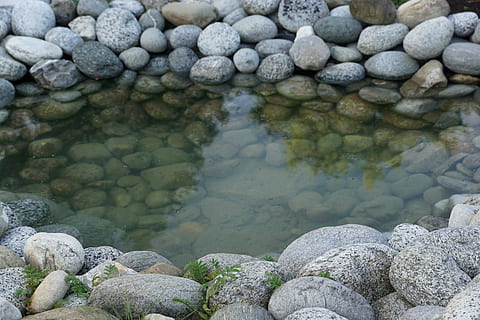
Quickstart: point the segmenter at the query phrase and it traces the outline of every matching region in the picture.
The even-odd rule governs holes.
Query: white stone
[[[41,283],[34,292],[31,298],[31,301],[28,307],[30,313],[34,314],[49,310],[53,307],[56,302],[64,297],[67,292],[69,288],[69,284],[64,280],[68,275],[65,271],[61,270],[56,270],[47,275]]]
[[[36,63],[41,60],[46,59],[60,59],[63,55],[62,49],[58,46],[52,43],[42,40],[36,38],[20,36],[10,37],[7,41],[5,46],[8,53],[18,60],[30,66]]]
[[[71,21],[68,25],[71,30],[79,35],[83,40],[88,41],[92,41],[96,40],[96,21],[93,17],[89,16],[80,16]]]
[[[304,70],[321,70],[325,65],[327,61],[330,56],[330,50],[323,40],[317,36],[313,35],[297,39],[294,43],[290,49],[289,52],[290,57],[292,58],[296,66]]]
[[[309,36],[315,35],[315,32],[312,26],[303,26],[299,28],[296,33],[295,41],[301,38],[303,38]]]
[[[449,219],[448,227],[452,227],[465,226],[469,225],[471,220],[480,209],[480,206],[475,206],[464,204],[458,204],[453,207]]]

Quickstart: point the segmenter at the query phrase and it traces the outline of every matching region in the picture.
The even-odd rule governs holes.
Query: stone
[[[225,83],[227,81],[234,75],[235,69],[233,62],[228,58],[224,56],[208,56],[200,59],[195,62],[190,71],[190,79],[193,81],[209,85],[213,85]]]
[[[471,279],[466,273],[462,271],[451,256],[443,249],[434,245],[418,244],[406,248],[399,253],[393,260],[390,270],[390,280],[394,288],[398,292],[414,305],[431,305],[446,306],[449,300],[457,293],[464,289],[466,285]]]
[[[470,95],[471,94],[479,88],[477,86],[458,84],[451,84],[453,85],[448,85],[448,87],[440,91],[436,96],[437,97],[443,99],[447,99],[458,98]]]
[[[233,61],[236,68],[239,72],[244,73],[251,73],[255,72],[260,62],[260,58],[258,53],[254,50],[249,48],[242,48],[237,51],[233,56]]]
[[[139,70],[145,67],[150,60],[150,56],[148,52],[144,49],[139,47],[133,47],[124,51],[119,55],[119,59],[122,61],[126,68],[133,70]]]
[[[229,14],[233,11],[242,7],[242,1],[240,0],[226,0],[228,1],[222,0],[215,0],[211,1],[211,3],[216,9],[220,18],[223,18]]]
[[[22,257],[24,256],[24,251],[23,251],[26,240],[32,236],[37,233],[32,227],[22,226],[19,227],[11,228],[4,233],[0,239],[0,245],[7,247],[13,251],[17,254]]]
[[[54,44],[46,41],[35,38],[22,36],[18,36],[14,37],[10,37],[7,41],[5,45],[7,51],[16,59],[30,66],[44,59],[58,59],[63,56],[63,52],[61,48]]]
[[[319,19],[328,15],[329,11],[327,4],[323,0],[319,1],[311,0],[281,0],[278,9],[278,21],[282,27],[291,32],[296,32],[301,27],[307,25],[312,25]]]
[[[203,2],[173,2],[165,5],[161,8],[161,12],[164,18],[171,23],[177,26],[186,24],[195,25],[199,26],[200,28],[204,28],[211,23],[217,19],[217,13],[215,7],[207,3]]]
[[[124,318],[127,313],[138,318],[142,314],[157,313],[178,318],[185,317],[191,310],[183,304],[173,301],[173,299],[181,299],[190,301],[191,305],[195,307],[200,307],[200,302],[197,298],[202,295],[199,284],[192,280],[184,278],[155,274],[139,274],[126,277],[118,277],[107,280],[96,286],[89,297],[88,304],[111,312],[116,312]],[[128,311],[126,308],[128,300]]]
[[[11,103],[15,97],[15,93],[16,91],[14,85],[9,81],[4,79],[0,79],[0,109],[4,108],[5,107]]]
[[[397,12],[397,18],[398,22],[407,25],[411,29],[424,21],[438,17],[445,16],[449,15],[450,9],[449,3],[445,0],[435,0],[431,1],[421,0],[416,0],[412,1],[408,1],[408,3],[404,3],[398,7]]]
[[[51,214],[50,208],[46,202],[42,200],[30,199],[24,199],[20,200],[11,201],[7,202],[8,206],[12,211],[12,212],[20,221],[21,225],[30,226],[36,226],[40,224],[46,220]]]
[[[346,86],[350,84],[355,83],[364,79],[366,75],[365,68],[361,64],[353,62],[346,62],[337,64],[328,66],[315,74],[315,79],[320,82],[337,85]]]
[[[378,104],[393,104],[398,102],[402,98],[401,94],[397,91],[393,89],[390,89],[370,86],[368,87],[364,87],[360,89],[358,93],[361,98],[371,103]]]
[[[187,47],[192,49],[196,48],[198,38],[203,29],[195,25],[181,25],[174,28],[171,32],[169,38],[170,45],[174,48]]]
[[[459,193],[475,193],[480,192],[480,187],[477,183],[471,182],[467,180],[454,178],[453,177],[443,176],[438,176],[436,179],[438,184],[439,184],[445,188]]]
[[[91,41],[76,47],[72,54],[73,61],[79,70],[88,77],[94,79],[104,79],[117,77],[123,70],[123,65],[119,58],[106,46],[99,42]]]
[[[105,191],[94,188],[83,188],[73,194],[73,195],[70,199],[70,203],[72,208],[76,210],[81,210],[90,208],[101,207],[106,205],[107,195]]]
[[[203,55],[212,56],[212,55],[223,56],[229,56],[236,52],[239,47],[240,43],[240,36],[238,32],[232,27],[225,23],[217,22],[210,25],[203,30],[199,35],[197,43],[198,48]]]
[[[82,76],[76,67],[74,63],[69,60],[59,59],[44,59],[46,60],[41,60],[32,66],[29,71],[37,84],[43,88],[53,90],[70,88],[82,80]]]
[[[59,26],[67,26],[70,21],[76,17],[76,3],[72,0],[53,0],[50,5],[55,15],[56,24]]]
[[[15,35],[20,36],[32,37],[36,38],[43,39],[45,35],[51,28],[55,27],[55,15],[51,7],[44,2],[30,0],[28,1],[17,2],[13,8],[11,18],[12,30]]]
[[[140,40],[140,46],[149,52],[154,53],[160,53],[164,52],[167,48],[168,42],[167,38],[164,33],[157,28],[151,27],[144,30],[141,35]]]
[[[118,318],[107,312],[101,309],[88,306],[71,306],[67,307],[63,307],[54,309],[40,313],[41,314],[32,315],[22,318],[28,320],[46,320],[50,319],[63,320],[84,319],[107,320],[117,320]]]
[[[242,320],[249,320],[253,319],[262,320],[274,320],[274,318],[269,314],[267,310],[257,305],[246,303],[240,302],[227,305],[224,307],[218,310],[211,316],[211,320],[233,319]]]
[[[397,51],[384,51],[374,55],[367,60],[364,65],[368,75],[373,76],[371,77],[387,80],[403,80],[407,79],[411,76],[418,70],[419,66],[418,62],[403,52]]]
[[[439,56],[448,45],[453,36],[453,24],[445,17],[438,17],[423,22],[419,24],[408,33],[405,37],[403,43],[404,50],[412,57],[419,60],[426,60]],[[424,41],[425,37],[429,39],[429,41]]]
[[[79,0],[78,4],[77,5],[77,14],[80,16],[90,16],[96,19],[100,16],[102,12],[109,8],[109,3],[105,0]]]
[[[363,57],[361,53],[356,48],[348,47],[336,46],[334,46],[330,48],[331,57],[337,61],[340,62],[350,62],[361,61]]]
[[[95,164],[89,163],[75,163],[68,166],[62,170],[61,175],[62,178],[74,181],[80,183],[88,183],[100,180],[104,178],[104,169],[100,166]]]
[[[16,308],[21,312],[25,312],[26,297],[15,295],[15,292],[20,289],[25,290],[26,288],[23,282],[24,273],[22,272],[25,268],[15,267],[10,268],[0,269],[0,280],[2,284],[0,288],[0,302],[4,299],[8,301]]]
[[[454,35],[458,37],[467,37],[471,35],[475,31],[475,27],[478,25],[479,21],[478,15],[474,12],[457,12],[459,13],[449,14],[448,19],[452,22],[454,29]]]
[[[408,33],[409,29],[406,25],[397,23],[386,25],[375,25],[364,28],[360,33],[357,44],[357,49],[362,53],[368,55],[374,55],[378,53],[392,49],[401,44]]]
[[[375,25],[387,25],[391,24],[395,22],[396,14],[396,10],[395,6],[393,2],[389,0],[374,1],[370,0],[352,0],[349,5],[350,7],[350,11],[353,17],[358,20],[365,23]]]
[[[448,82],[446,77],[443,72],[443,67],[442,63],[437,60],[431,60],[426,63],[407,81],[403,84],[400,90],[405,97],[412,98],[422,97],[426,95],[428,96],[431,89],[441,87],[446,87]]]
[[[140,25],[135,17],[131,12],[124,9],[116,8],[110,8],[103,11],[97,19],[96,26],[96,33],[98,41],[106,46],[116,53],[120,53],[129,48],[136,46],[139,42],[141,33],[141,29]]]
[[[206,264],[210,271],[214,271],[214,267],[212,263],[213,260],[217,261],[221,268],[225,268],[234,266],[249,262],[258,261],[259,259],[246,255],[235,254],[227,253],[212,253],[204,256],[198,259],[200,261]]]
[[[298,310],[311,307],[317,307],[326,308],[348,319],[355,320],[372,320],[376,318],[372,308],[367,301],[361,295],[337,282],[323,277],[313,276],[308,276],[294,279],[287,282],[275,290],[270,299],[268,309],[275,319],[285,319],[291,314]]]
[[[273,21],[264,16],[260,15],[251,15],[244,18],[232,25],[232,28],[236,30],[240,36],[241,42],[248,43],[256,43],[263,40],[275,38],[278,32],[277,27]]]
[[[401,295],[396,292],[394,292],[383,297],[375,301],[372,305],[377,315],[377,320],[392,320],[397,319],[406,311],[414,306],[404,299]]]
[[[329,42],[333,42],[339,44],[346,44],[354,42],[357,40],[362,30],[362,26],[360,22],[354,18],[342,17],[328,16],[317,20],[313,26],[316,35],[317,35],[323,40]]]
[[[427,175],[421,174],[412,174],[414,175],[407,176],[397,181],[392,184],[392,193],[397,196],[403,199],[407,199],[415,197],[419,195],[422,195],[424,191],[433,185],[433,179]]]
[[[228,23],[226,24],[232,25],[239,21],[240,20],[248,16],[248,15],[244,10],[243,8],[238,8],[234,10],[233,11],[223,18],[223,22]]]
[[[289,56],[285,54],[280,53],[276,54],[270,55],[263,59],[257,69],[256,74],[259,79],[264,82],[275,82],[283,80],[293,75],[294,67],[294,62]]]
[[[24,249],[25,259],[27,263],[31,264],[40,269],[63,270],[67,270],[74,274],[80,271],[84,262],[84,249],[78,240],[70,235],[59,233],[46,233],[40,232],[27,239]]]
[[[330,309],[315,307],[309,308],[303,308],[296,311],[292,313],[285,318],[287,320],[298,320],[307,319],[328,320],[347,320],[347,318],[339,315],[335,312],[328,310]]]
[[[289,50],[289,54],[296,66],[302,69],[307,70],[321,70],[325,65],[330,56],[330,51],[328,47],[325,43],[320,37],[314,35],[310,35],[312,36],[303,37],[295,41],[292,46]]]
[[[6,80],[11,81],[16,81],[21,79],[27,72],[27,68],[21,63],[13,59],[9,58],[5,58],[0,56],[0,77]]]
[[[433,99],[403,99],[397,103],[392,109],[393,110],[398,113],[412,118],[419,118],[426,113],[435,110],[438,106],[438,102]]]
[[[461,73],[469,75],[480,75],[480,44],[471,43],[465,42],[466,43],[459,42],[457,43],[453,43],[447,46],[443,52],[442,57],[444,65],[449,69],[454,72]]]
[[[442,314],[446,308],[438,306],[418,306],[409,309],[400,316],[399,320],[429,320],[440,319]]]
[[[114,0],[109,3],[109,7],[112,8],[119,8],[127,10],[131,12],[134,16],[138,18],[139,17],[145,12],[145,8],[143,6],[139,1],[123,0]]]
[[[179,47],[170,52],[168,56],[169,63],[171,71],[175,74],[184,77],[188,77],[190,71],[193,66],[199,59],[196,53],[191,49],[187,47]]]
[[[466,288],[455,295],[448,303],[443,311],[441,315],[441,319],[448,320],[452,320],[457,319],[460,317],[467,319],[473,319],[477,316],[480,311],[479,304],[478,305],[479,297],[478,291],[479,287],[479,278],[477,275],[467,286]]]
[[[34,113],[39,119],[48,120],[56,120],[65,119],[70,117],[74,115],[82,109],[87,103],[86,99],[81,99],[66,103],[62,103],[52,99],[51,99],[42,103],[33,109]]]
[[[89,16],[81,16],[74,19],[68,23],[68,27],[74,32],[80,36],[84,41],[96,41],[96,30],[95,32],[96,25],[96,21],[93,17]]]
[[[64,54],[71,56],[74,48],[80,45],[84,42],[82,38],[77,34],[70,29],[65,27],[56,27],[51,29],[47,32],[45,36],[45,40],[52,43],[56,45],[62,49]]]
[[[419,236],[427,234],[429,231],[421,226],[407,223],[403,223],[396,226],[395,227],[388,241],[390,247],[396,250],[400,251],[407,247],[415,242],[415,241]]]
[[[65,271],[61,270],[56,270],[48,274],[34,291],[30,299],[30,302],[28,307],[29,313],[35,314],[52,309],[55,303],[59,300],[63,298],[66,294],[70,286],[71,285],[64,280],[68,275]]]
[[[142,28],[142,30],[145,30],[151,27],[155,27],[156,28],[163,31],[165,27],[165,20],[158,9],[148,9],[147,11],[142,14],[138,20]]]
[[[293,41],[288,40],[284,39],[266,39],[268,40],[263,40],[257,43],[255,47],[255,51],[259,54],[260,58],[264,58],[267,56],[278,53],[288,54],[290,49],[293,45]]]
[[[316,82],[312,78],[304,76],[293,76],[285,80],[278,82],[275,86],[278,93],[288,98],[295,100],[311,100],[317,96],[316,91]]]
[[[338,113],[351,119],[360,121],[365,122],[373,120],[375,116],[377,110],[376,106],[368,102],[361,99],[358,94],[354,93],[345,96],[338,102],[336,107]]]
[[[0,246],[0,254],[1,260],[0,265],[0,269],[8,268],[13,267],[21,267],[25,266],[25,263],[23,259],[11,249],[5,246]]]
[[[9,301],[3,297],[0,297],[0,319],[18,320],[22,319],[22,315],[20,311]]]
[[[94,268],[100,264],[109,261],[114,260],[123,254],[120,250],[117,249],[110,246],[100,246],[96,247],[89,247],[84,249],[85,255],[85,260],[84,265],[80,273],[84,273]]]
[[[478,27],[478,23],[473,34],[471,35],[470,40],[470,41],[475,43],[480,44],[480,27]]]

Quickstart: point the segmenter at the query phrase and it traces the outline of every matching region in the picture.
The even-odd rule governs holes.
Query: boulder
[[[325,65],[330,56],[330,51],[328,47],[325,43],[320,37],[313,35],[297,39],[293,44],[289,50],[289,54],[296,66],[302,69],[307,70],[321,70]]]
[[[47,320],[51,319],[62,320],[88,320],[92,319],[99,320],[117,320],[118,318],[107,312],[101,309],[88,306],[71,306],[67,307],[63,307],[50,310],[34,315],[30,315],[21,319],[34,320]]]
[[[466,287],[465,289],[459,292],[449,301],[444,310],[441,316],[441,320],[451,320],[458,319],[460,315],[461,319],[475,319],[478,315],[480,311],[480,303],[479,305],[480,297],[479,291],[480,287],[480,277],[476,276]]]
[[[403,223],[396,226],[395,227],[388,241],[390,247],[396,250],[400,251],[414,243],[418,237],[427,234],[429,231],[421,226],[407,223]]]
[[[32,37],[42,39],[49,30],[55,26],[56,21],[54,12],[48,4],[42,1],[29,0],[25,1],[17,2],[13,8],[11,18],[12,31],[15,35],[20,36]]]
[[[123,70],[123,65],[119,58],[106,46],[99,42],[91,41],[76,47],[73,51],[72,55],[73,61],[81,72],[92,79],[104,79],[117,77]]]
[[[37,233],[32,227],[24,226],[16,227],[7,230],[0,238],[0,245],[4,246],[10,249],[23,258],[25,252],[23,251],[25,244],[26,240],[32,236]]]
[[[274,320],[271,314],[265,309],[259,306],[251,304],[245,303],[233,303],[226,306],[216,311],[210,318],[212,320],[235,319],[238,320]]]
[[[307,25],[312,25],[320,18],[327,16],[329,12],[329,9],[325,1],[321,0],[281,0],[278,9],[278,19],[281,26],[291,32],[296,32],[301,27]]]
[[[136,46],[140,39],[141,29],[140,25],[134,15],[128,10],[117,8],[110,8],[103,11],[98,18],[96,24],[96,33],[98,41],[106,46],[116,53],[119,53],[129,48]]]
[[[306,319],[327,320],[348,320],[347,318],[343,317],[334,312],[329,310],[330,309],[315,307],[310,308],[304,308],[296,311],[286,317],[285,320],[302,320]]]

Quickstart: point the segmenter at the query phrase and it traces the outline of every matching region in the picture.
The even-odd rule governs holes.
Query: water
[[[31,157],[32,143],[19,140],[14,145],[23,152],[7,157],[2,163],[2,189],[17,192],[32,192],[54,200],[60,206],[48,222],[73,225],[82,232],[85,246],[113,245],[125,250],[154,250],[180,264],[185,263],[210,252],[234,252],[260,256],[278,253],[291,241],[305,232],[323,226],[350,223],[366,224],[383,231],[389,231],[398,223],[413,222],[421,216],[439,213],[434,210],[434,204],[456,192],[438,184],[436,178],[439,174],[459,178],[461,170],[454,165],[443,172],[432,172],[456,152],[452,147],[461,137],[445,136],[445,130],[436,129],[408,130],[392,126],[383,119],[383,109],[379,108],[373,121],[359,122],[337,115],[334,104],[317,99],[306,102],[288,99],[275,93],[272,86],[263,86],[270,90],[266,96],[248,88],[230,88],[217,93],[197,88],[164,92],[153,96],[134,93],[132,101],[115,91],[113,103],[108,90],[89,98],[89,103],[75,117],[60,121],[49,121],[50,130],[35,139],[59,138],[64,145],[50,157]],[[470,179],[476,169],[464,168],[464,179]],[[475,151],[470,138],[470,153]]]

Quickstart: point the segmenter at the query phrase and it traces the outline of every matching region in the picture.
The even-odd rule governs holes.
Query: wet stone
[[[365,78],[365,71],[364,67],[360,64],[352,62],[345,62],[326,67],[315,75],[315,79],[320,82],[345,86],[362,80]]]
[[[368,24],[379,25],[386,25],[390,24],[394,22],[396,17],[396,9],[392,1],[386,0],[377,1],[367,0],[353,0],[350,4],[350,9],[352,16],[360,21],[364,22]]]
[[[275,82],[286,79],[292,75],[294,70],[294,64],[292,59],[288,55],[279,53],[280,54],[274,54],[267,57],[262,60],[256,72],[257,75],[261,81],[268,82]]]
[[[362,26],[358,20],[352,18],[344,17],[340,17],[328,16],[318,20],[313,26],[316,34],[325,41],[329,42],[333,42],[339,44],[346,44],[357,41],[359,35],[362,30]]]

